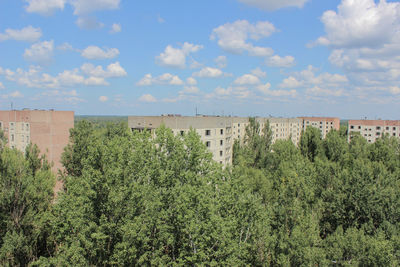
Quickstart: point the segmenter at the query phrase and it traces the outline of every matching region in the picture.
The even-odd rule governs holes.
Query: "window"
[[[29,124],[27,122],[26,127],[27,132],[29,129]]]
[[[240,123],[239,122],[238,127],[240,127]]]
[[[386,127],[386,130],[389,130],[389,127]]]
[[[29,136],[26,136],[26,142],[29,143]]]
[[[393,136],[396,136],[395,132],[394,134],[393,132]]]
[[[240,129],[238,129],[238,133],[240,133]]]
[[[24,142],[24,135],[22,135],[22,142]]]
[[[396,127],[393,127],[393,131],[397,130],[396,129]],[[0,126],[1,128],[1,123]]]
[[[223,143],[223,140],[220,140],[220,144],[222,147]]]
[[[354,129],[354,126],[352,125],[351,124],[350,129]]]
[[[184,135],[184,131],[180,131],[180,135],[183,136]]]
[[[206,130],[205,133],[206,136],[210,136],[211,134],[211,130]]]
[[[377,125],[376,130],[380,130],[381,128],[382,127],[378,126]]]
[[[11,134],[11,140],[13,143],[14,139],[14,134]]]
[[[223,151],[220,151],[220,156],[223,156]]]
[[[210,147],[211,146],[211,142],[209,141],[206,142],[206,147]]]
[[[223,129],[220,129],[220,134],[223,135]]]
[[[380,136],[380,132],[376,132],[376,136]]]
[[[358,126],[358,129],[361,129],[361,126]]]

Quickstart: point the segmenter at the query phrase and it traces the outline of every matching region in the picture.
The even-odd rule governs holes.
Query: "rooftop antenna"
[[[13,110],[13,102],[11,102],[11,110]]]

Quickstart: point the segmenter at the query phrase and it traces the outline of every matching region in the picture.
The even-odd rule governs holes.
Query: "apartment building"
[[[249,119],[242,117],[229,117],[207,116],[200,116],[190,117],[175,115],[166,115],[162,116],[128,116],[128,124],[131,129],[141,131],[145,130],[152,131],[163,124],[167,127],[172,129],[175,135],[181,135],[188,132],[191,127],[200,135],[201,140],[208,148],[213,155],[214,160],[224,165],[231,164],[232,160],[233,144],[235,140],[243,140],[246,133],[246,128],[249,124]],[[298,118],[255,118],[260,125],[261,131],[268,120],[273,134],[272,139],[273,143],[277,140],[290,139],[297,145],[300,139],[302,128],[302,120]]]
[[[400,120],[348,120],[348,130],[349,136],[348,134],[349,142],[354,133],[359,133],[363,137],[370,143],[375,143],[376,139],[381,137],[386,134],[395,137],[400,138]]]
[[[330,130],[339,130],[340,128],[340,120],[339,118],[329,117],[298,117],[303,120],[303,124],[302,126],[304,130],[309,126],[314,127],[320,130],[322,138],[325,138],[327,134]]]
[[[286,140],[290,138],[293,143],[297,145],[300,140],[301,133],[302,129],[302,120],[298,118],[283,118],[263,117],[259,117],[255,119],[260,125],[261,134],[263,134],[262,131],[267,123],[268,121],[273,134],[272,137],[272,141],[273,143],[278,140]],[[233,136],[234,140],[242,140],[245,134],[246,128],[249,124],[248,118],[238,117],[233,117]]]
[[[147,130],[152,131],[162,125],[162,124],[171,129],[175,135],[182,135],[187,132],[192,128],[199,134],[201,139],[212,154],[214,160],[224,165],[231,164],[232,162],[232,149],[233,145],[232,126],[232,118],[228,117],[206,116],[200,116],[190,117],[175,115],[166,115],[162,116],[128,116],[128,125],[133,130],[140,130],[138,131]]]
[[[65,147],[69,141],[69,129],[74,127],[74,111],[34,110],[33,110],[26,109],[22,110],[16,110],[0,111],[0,128],[4,133],[8,140],[8,147],[15,148],[21,151],[25,151],[26,147],[31,143],[36,144],[42,153],[46,154],[48,160],[53,163],[53,171],[57,173],[57,170],[62,168],[61,161],[61,155]]]

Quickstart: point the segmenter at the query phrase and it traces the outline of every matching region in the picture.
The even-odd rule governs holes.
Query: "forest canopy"
[[[159,127],[154,137],[147,132],[131,132],[125,123],[97,125],[84,120],[78,122],[70,132],[70,143],[65,149],[62,159],[65,168],[59,179],[63,179],[64,187],[55,199],[53,192],[55,179],[45,158],[41,156],[36,146],[29,146],[25,153],[0,145],[0,266],[75,266],[200,265],[221,266],[398,266],[400,262],[400,144],[398,139],[385,136],[370,145],[361,136],[355,136],[349,143],[343,131],[330,131],[323,140],[318,129],[306,128],[297,147],[289,140],[279,140],[273,144],[268,123],[262,130],[256,120],[251,119],[244,140],[234,144],[233,165],[225,168],[213,161],[211,155],[194,130],[176,137],[169,128]]]

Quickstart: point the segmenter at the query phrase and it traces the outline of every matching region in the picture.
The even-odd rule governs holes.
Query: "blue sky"
[[[144,1],[112,0],[2,0],[0,4],[0,109],[9,109],[12,102],[15,108],[74,110],[76,114],[129,115],[157,115],[165,113],[193,115],[197,109],[200,114],[252,116],[337,116],[343,118],[371,118],[400,119],[400,3],[396,1],[352,0],[222,0],[215,1],[153,0]]]

